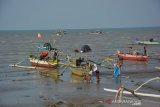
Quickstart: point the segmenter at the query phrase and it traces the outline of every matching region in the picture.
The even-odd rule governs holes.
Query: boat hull
[[[142,61],[147,61],[148,60],[148,56],[141,55],[137,55],[127,54],[118,54],[121,59],[125,60],[129,60]]]
[[[29,60],[32,66],[40,67],[51,68],[57,68],[58,67],[58,63],[56,62],[51,62],[43,60],[39,60],[34,58],[29,58]]]
[[[138,44],[151,45],[159,45],[160,43],[160,42],[156,42],[152,41],[154,42],[146,41],[136,41],[137,45]]]
[[[81,68],[72,68],[71,70],[72,74],[83,77],[84,76],[89,74],[89,70],[88,70]]]

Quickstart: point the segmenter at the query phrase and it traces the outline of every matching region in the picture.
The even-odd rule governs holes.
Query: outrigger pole
[[[131,94],[139,98],[139,99],[141,98],[139,96],[153,97],[158,98],[160,98],[160,95],[156,94],[142,93],[136,92],[134,92],[138,90],[144,85],[151,81],[155,80],[160,79],[160,77],[155,77],[157,78],[152,78],[147,81],[140,86],[136,89],[134,91],[127,89],[123,87],[121,87],[117,90],[112,89],[104,88],[105,91],[114,92],[118,93],[116,95],[116,101],[117,99],[119,94],[122,94],[120,95],[121,97],[123,93],[126,94]],[[138,97],[137,95],[138,95],[139,95]],[[123,91],[124,90],[126,91]]]
[[[137,95],[150,97],[160,98],[160,95],[155,94],[141,93],[135,92],[133,93]],[[119,91],[117,90],[105,88],[103,89],[106,91],[113,92],[117,93]],[[128,91],[123,91],[124,94],[130,94],[131,96],[132,93]]]
[[[23,68],[32,69],[37,69],[36,65],[35,67],[29,66],[23,66],[15,64],[11,64],[8,66],[13,67]]]

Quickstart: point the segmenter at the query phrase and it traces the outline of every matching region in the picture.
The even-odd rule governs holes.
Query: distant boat
[[[118,54],[121,59],[126,60],[130,60],[143,61],[147,61],[148,60],[148,56],[141,55],[137,55],[129,54],[120,53]]]
[[[99,35],[104,33],[100,31],[96,31],[94,32],[90,32],[90,34],[95,35]]]
[[[136,41],[137,45],[138,44],[151,45],[159,45],[160,43],[160,42],[152,41]]]
[[[67,32],[62,30],[58,31],[57,31],[53,33],[54,35],[61,36],[67,34]]]

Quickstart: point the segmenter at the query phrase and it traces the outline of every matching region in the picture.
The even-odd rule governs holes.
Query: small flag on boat
[[[40,38],[38,39],[42,38],[42,35],[40,33],[38,33],[37,38]]]

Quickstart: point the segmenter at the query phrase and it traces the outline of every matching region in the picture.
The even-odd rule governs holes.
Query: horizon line
[[[160,28],[160,26],[151,26],[149,27],[117,27],[103,28],[64,28],[50,29],[0,29],[0,31],[38,31],[39,30],[43,31],[56,30],[54,31],[59,30],[87,30],[92,29],[93,30],[106,29],[131,29],[144,28]]]

